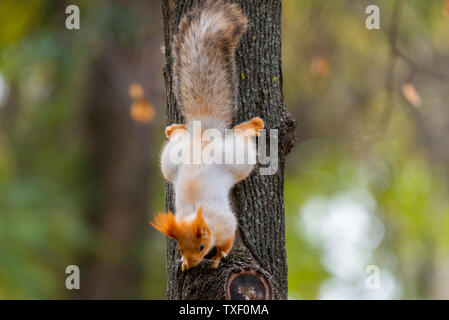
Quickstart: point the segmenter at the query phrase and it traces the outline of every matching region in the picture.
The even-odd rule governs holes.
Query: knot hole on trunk
[[[235,270],[229,277],[227,283],[227,298],[230,300],[270,300],[270,291],[269,286],[263,275],[255,270]]]

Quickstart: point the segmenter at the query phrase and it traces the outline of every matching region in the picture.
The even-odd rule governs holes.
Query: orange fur
[[[177,239],[179,235],[180,227],[177,221],[172,212],[167,212],[169,213],[159,213],[154,219],[154,223],[150,221],[149,223],[160,232],[169,237],[176,240]]]
[[[163,213],[158,214],[155,218],[155,222],[150,222],[150,224],[163,234],[177,241],[183,258],[182,269],[183,271],[197,265],[211,249],[211,240],[210,231],[203,217],[201,206],[197,211],[196,218],[190,221],[183,219],[176,219],[171,212],[165,214]],[[204,246],[202,250],[200,245]]]

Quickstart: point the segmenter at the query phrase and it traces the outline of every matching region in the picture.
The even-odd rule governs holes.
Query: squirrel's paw
[[[220,263],[220,259],[214,259],[216,260],[212,263],[211,268],[215,269],[218,268],[218,267]]]
[[[218,267],[220,263],[222,258],[225,258],[228,254],[228,252],[222,251],[218,253],[217,254],[217,255],[212,258],[212,261],[214,261],[211,266],[212,268],[216,268]]]
[[[259,135],[258,130],[260,130],[264,129],[264,122],[261,118],[257,117],[254,118],[248,121],[235,126],[233,129],[236,134],[242,134],[248,136],[257,136]]]
[[[169,140],[170,138],[170,137],[175,130],[187,130],[187,127],[183,124],[173,124],[171,125],[166,127],[165,132],[166,135]]]
[[[183,272],[189,269],[189,267],[186,262],[183,261],[182,264],[181,269]]]

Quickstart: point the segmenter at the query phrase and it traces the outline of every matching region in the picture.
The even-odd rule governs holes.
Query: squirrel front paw
[[[212,258],[212,261],[214,261],[211,266],[211,268],[218,268],[218,267],[220,263],[222,258],[225,258],[228,254],[228,252],[221,251],[221,252]]]
[[[229,252],[225,251],[218,250],[217,254],[212,258],[212,261],[214,261],[211,266],[211,268],[218,268],[218,267],[220,263],[222,258],[224,258],[229,254],[227,253]]]
[[[212,261],[214,261],[211,266],[213,268],[217,268],[219,265],[222,258],[226,257],[229,253],[231,251],[234,240],[234,236],[233,236],[225,242],[224,243],[223,245],[219,246],[217,246],[217,251],[216,255],[212,258]]]
[[[220,261],[220,259],[214,259],[214,261],[211,266],[211,268],[215,269],[218,268]]]
[[[264,122],[261,118],[257,117],[254,118],[248,121],[235,126],[234,127],[233,129],[236,134],[241,134],[249,136],[257,136],[259,135],[258,131],[264,129]]]

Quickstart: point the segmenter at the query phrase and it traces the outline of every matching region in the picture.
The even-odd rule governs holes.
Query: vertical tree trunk
[[[149,126],[134,124],[129,115],[129,103],[126,98],[127,83],[123,81],[115,88],[111,86],[113,82],[124,78],[117,67],[118,61],[111,59],[118,49],[112,46],[99,57],[91,71],[91,79],[89,96],[86,100],[86,137],[89,148],[89,160],[92,167],[91,179],[95,186],[87,209],[91,226],[96,232],[96,247],[83,258],[81,297],[85,299],[104,299],[137,298],[141,273],[137,265],[135,249],[140,239],[148,205],[148,195],[149,161],[148,157],[149,141]]]
[[[238,111],[234,120],[235,123],[248,120],[255,116],[263,117],[267,129],[279,129],[279,144],[278,149],[279,167],[274,175],[260,175],[256,168],[251,176],[236,186],[233,191],[234,212],[238,216],[239,228],[233,249],[227,258],[223,259],[218,269],[212,270],[207,264],[202,264],[185,272],[181,271],[180,264],[175,261],[179,258],[176,242],[167,239],[167,295],[169,299],[287,299],[287,272],[285,238],[284,201],[284,157],[294,145],[294,135],[295,121],[286,110],[283,100],[281,62],[281,0],[238,0],[239,4],[249,19],[250,23],[247,33],[243,36],[236,55],[237,71],[240,91]],[[162,4],[164,23],[166,64],[164,70],[166,86],[167,104],[166,125],[183,121],[172,91],[172,73],[171,40],[184,14],[201,1],[188,0],[184,1],[164,0]],[[174,210],[174,192],[171,185],[167,183],[166,194],[166,210]]]
[[[99,44],[104,48],[101,53],[93,62],[88,79],[85,105],[86,142],[89,154],[89,162],[92,169],[90,176],[94,185],[87,208],[90,226],[96,231],[95,247],[83,258],[81,267],[82,283],[79,297],[86,299],[117,299],[138,298],[142,288],[143,270],[138,252],[147,226],[148,205],[150,201],[150,154],[157,151],[153,150],[154,124],[138,123],[131,119],[130,112],[132,101],[128,94],[128,86],[134,82],[140,83],[145,91],[145,98],[152,102],[156,99],[157,83],[161,81],[155,75],[162,64],[157,57],[160,50],[161,37],[153,35],[142,40],[140,34],[134,33],[123,34],[129,42],[118,41],[111,30],[111,36]],[[157,24],[157,9],[160,5],[157,0],[143,0],[130,3],[125,1],[109,4],[125,6],[134,12],[148,12],[147,22],[139,21],[144,31]]]

